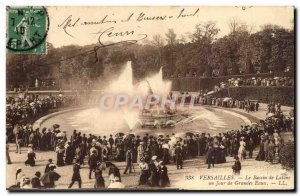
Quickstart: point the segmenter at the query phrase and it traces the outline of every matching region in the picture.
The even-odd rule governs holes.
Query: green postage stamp
[[[12,54],[46,54],[47,50],[46,44],[46,40],[49,24],[48,16],[46,8],[42,7],[7,7],[7,39],[6,43],[7,53]]]

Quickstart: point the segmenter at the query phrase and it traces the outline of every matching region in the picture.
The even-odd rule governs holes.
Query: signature
[[[102,17],[98,20],[92,21],[85,21],[78,17],[74,17],[70,14],[60,25],[59,23],[58,27],[62,28],[65,33],[69,36],[73,38],[75,37],[69,32],[69,29],[81,26],[99,25],[104,24],[109,24],[113,25],[119,23],[125,23],[133,21],[137,22],[158,21],[162,21],[178,19],[187,18],[197,17],[199,12],[199,8],[195,10],[191,10],[187,11],[184,7],[183,9],[178,10],[177,14],[167,15],[150,15],[143,12],[138,13],[131,13],[124,18],[120,20],[116,20],[114,14],[106,15]],[[138,28],[119,30],[112,26],[102,31],[102,29],[95,33],[90,33],[98,36],[98,45],[91,50],[87,51],[95,54],[96,61],[98,61],[97,52],[99,49],[110,46],[122,45],[122,46],[135,44],[147,38],[148,36],[147,34],[138,32]]]
[[[79,26],[101,25],[102,24],[111,24],[124,23],[133,21],[137,22],[158,21],[164,21],[168,20],[177,19],[188,18],[197,17],[199,12],[199,7],[195,10],[191,10],[187,11],[185,8],[181,8],[183,9],[178,10],[178,13],[174,15],[173,14],[169,15],[150,15],[141,11],[139,14],[133,12],[128,15],[124,18],[120,20],[117,20],[115,14],[106,14],[98,20],[92,21],[85,21],[80,19],[82,18],[78,17],[74,17],[70,14],[62,23],[57,26],[62,28],[67,35],[74,38],[74,37],[68,30],[69,28],[73,28]],[[116,36],[125,36],[130,34],[128,30],[124,32],[123,33],[121,32],[114,35]],[[111,37],[113,33],[112,32],[111,35],[107,35]],[[110,29],[110,31],[114,30],[115,29]]]
[[[93,34],[99,35],[98,40],[99,45],[102,46],[110,46],[118,44],[128,44],[126,45],[134,44],[138,42],[147,38],[147,34],[145,34],[137,33],[136,30],[130,30],[120,31],[116,31],[114,27],[111,27],[103,31],[99,31],[96,33]],[[111,42],[107,44],[106,45],[103,41],[103,39],[110,40],[115,40],[117,39],[121,41]]]
[[[147,38],[147,34],[145,34],[137,33],[136,30],[132,30],[116,31],[115,27],[109,27],[109,28],[103,31],[99,31],[95,33],[91,33],[94,34],[99,35],[98,40],[99,45],[102,46],[110,46],[118,44],[133,44],[137,43],[137,42]],[[74,36],[69,32],[69,28],[72,28],[81,25],[89,25],[92,23],[88,22],[84,22],[80,23],[80,17],[74,19],[72,15],[69,15],[62,23],[57,26],[61,27],[67,35],[74,38]],[[108,20],[108,16],[107,15],[101,19],[97,24],[112,23],[116,23],[116,21],[114,20]],[[104,44],[103,39],[108,40],[122,40],[120,41],[119,41],[107,44]]]
[[[100,31],[93,34],[99,35],[98,40],[99,45],[95,46],[93,49],[92,53],[94,53],[96,62],[98,61],[97,52],[100,49],[105,47],[121,45],[125,46],[126,45],[130,45],[135,44],[140,41],[145,39],[149,36],[146,34],[142,34],[138,33],[137,34],[135,30],[115,31],[115,27],[111,27],[103,31]],[[103,39],[110,39],[114,40],[119,39],[120,41],[109,42],[105,43],[104,44]]]
[[[73,20],[72,17],[72,15],[69,15],[62,23],[58,25],[58,27],[62,27],[65,33],[70,36],[73,37],[74,37],[74,36],[70,34],[67,30],[67,28],[72,27],[78,26],[80,24],[78,24],[80,20],[79,16],[77,19],[78,20]]]

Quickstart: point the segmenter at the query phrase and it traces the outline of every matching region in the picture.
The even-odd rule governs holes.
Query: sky
[[[67,45],[80,45],[80,46],[93,44],[101,42],[115,42],[127,40],[139,40],[140,43],[144,37],[151,40],[154,35],[159,34],[164,35],[169,29],[173,29],[178,38],[182,35],[187,35],[187,33],[192,33],[195,29],[196,24],[203,23],[210,21],[215,22],[220,31],[217,37],[222,37],[230,32],[229,23],[232,18],[238,21],[246,24],[250,26],[253,32],[259,31],[261,26],[268,24],[278,25],[289,29],[293,29],[294,13],[294,7],[247,7],[244,9],[241,7],[179,7],[173,6],[171,7],[47,7],[50,23],[47,41],[51,43],[56,47],[61,47]]]

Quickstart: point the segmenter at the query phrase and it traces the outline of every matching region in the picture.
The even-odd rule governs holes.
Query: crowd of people
[[[16,182],[14,187],[21,188],[55,188],[55,184],[61,177],[56,170],[57,167],[64,167],[71,164],[73,168],[73,174],[68,187],[71,188],[76,181],[81,189],[82,185],[82,179],[80,171],[84,165],[88,165],[88,176],[83,178],[95,179],[94,188],[124,188],[121,178],[121,172],[124,176],[128,173],[134,172],[137,166],[140,174],[138,186],[164,187],[171,186],[168,171],[168,165],[173,164],[179,170],[184,168],[184,160],[194,158],[200,156],[204,156],[208,169],[212,169],[215,164],[221,164],[226,162],[228,157],[234,157],[235,161],[232,167],[234,173],[239,174],[241,169],[243,160],[249,158],[254,158],[258,161],[280,162],[278,155],[284,142],[280,135],[281,132],[286,130],[293,131],[294,127],[293,123],[293,118],[289,118],[282,114],[280,104],[272,103],[268,105],[267,118],[258,124],[254,123],[252,125],[242,126],[237,130],[232,130],[214,135],[203,132],[188,132],[183,134],[173,133],[170,135],[154,135],[147,133],[144,135],[139,135],[119,133],[115,135],[103,136],[97,136],[93,134],[82,134],[80,131],[74,130],[72,135],[68,136],[66,130],[60,130],[60,126],[56,124],[49,128],[35,129],[29,124],[24,124],[16,122],[12,132],[14,136],[16,145],[16,153],[21,153],[22,148],[27,148],[27,158],[24,162],[26,166],[34,167],[36,159],[40,159],[34,151],[55,151],[56,157],[52,157],[46,166],[43,176],[40,171],[36,171],[34,178],[29,179],[27,175],[22,172],[22,168],[18,168],[16,174]],[[10,102],[15,108],[20,109],[22,105],[34,103],[27,114],[31,115],[41,108],[49,108],[58,107],[66,102],[59,97],[29,100],[15,101]],[[250,108],[249,102],[243,101],[230,100],[225,104],[219,99],[203,100],[202,104],[218,105],[224,107],[236,107],[252,111],[257,111],[259,106],[259,102],[255,102]],[[125,162],[127,168],[122,172],[114,163],[117,162]],[[10,164],[14,162],[10,158],[8,140],[7,138],[7,163]],[[260,147],[257,157],[253,157],[253,152],[256,147]],[[103,174],[104,170],[108,172],[108,179],[104,179]]]
[[[219,85],[216,86],[217,89],[222,88],[232,87],[249,86],[268,86],[266,87],[273,86],[293,86],[294,84],[294,79],[290,77],[264,77],[266,78],[260,77],[254,77],[250,78],[231,78],[226,81],[220,82]]]
[[[73,171],[74,171],[69,188],[77,181],[79,182],[79,188],[81,188],[80,166],[87,164],[89,165],[89,180],[95,175],[95,188],[104,188],[105,186],[102,172],[107,168],[109,168],[109,188],[119,188],[113,183],[118,183],[120,186],[121,178],[119,169],[111,161],[127,162],[126,163],[125,175],[128,170],[130,174],[134,168],[134,164],[138,163],[138,166],[141,170],[139,185],[144,185],[165,187],[170,185],[167,169],[165,161],[169,159],[166,149],[160,152],[163,154],[158,153],[160,150],[156,138],[147,134],[143,139],[139,139],[139,136],[118,134],[114,139],[111,134],[106,140],[106,136],[100,137],[90,134],[88,138],[84,133],[83,135],[75,130],[68,141],[67,136],[61,133],[58,127],[54,127],[52,131],[56,145],[55,151],[57,155],[55,165],[50,158],[49,163],[46,167],[50,169],[45,171],[45,176],[49,172],[55,172],[55,167],[62,167],[66,165],[73,165]],[[35,166],[35,159],[37,158],[34,149],[42,150],[41,145],[45,145],[43,141],[38,143],[28,145],[27,158],[25,165]],[[40,179],[45,188],[54,188],[56,180],[53,180],[42,176]],[[16,186],[22,187],[27,184],[20,184],[20,182],[27,182],[25,176],[16,174]],[[16,143],[19,154],[20,152],[20,143]],[[53,168],[49,168],[49,164],[53,166]],[[51,180],[51,186],[47,184]],[[178,157],[180,152],[176,151]],[[23,181],[19,179],[23,176]],[[40,132],[37,128],[36,132]],[[57,173],[55,176],[60,176]]]
[[[60,95],[41,97],[37,95],[25,95],[18,97],[7,97],[6,100],[6,116],[7,124],[11,124],[13,126],[18,122],[19,122],[23,119],[28,119],[33,118],[36,116],[47,113],[50,109],[54,109],[67,106],[74,105],[76,101],[76,96],[64,96],[60,94]]]
[[[240,162],[247,158],[253,158],[253,150],[258,146],[260,147],[256,160],[260,161],[263,160],[273,162],[280,151],[283,141],[276,126],[270,127],[268,119],[259,125],[243,126],[238,130],[233,130],[213,135],[202,133],[193,133],[189,132],[180,137],[175,134],[165,136],[161,135],[158,136],[146,134],[142,137],[131,134],[125,135],[119,132],[116,136],[103,137],[90,134],[87,136],[75,130],[69,139],[65,133],[60,131],[57,125],[48,130],[52,135],[49,139],[54,140],[55,148],[43,148],[47,141],[44,137],[46,142],[30,143],[29,141],[28,147],[26,165],[34,166],[36,157],[35,150],[55,150],[57,155],[55,164],[51,158],[44,175],[38,178],[46,188],[53,188],[60,175],[55,172],[55,167],[63,167],[67,165],[73,165],[73,173],[69,188],[77,181],[81,189],[81,181],[80,170],[82,165],[88,164],[89,172],[88,179],[95,178],[95,188],[105,188],[105,181],[102,174],[108,167],[109,183],[109,187],[113,187],[117,188],[124,187],[121,180],[121,173],[119,168],[111,162],[126,162],[126,167],[122,175],[135,171],[135,165],[140,169],[140,176],[138,185],[157,186],[165,187],[170,185],[167,166],[170,164],[175,164],[179,170],[183,168],[183,160],[204,155],[209,169],[216,164],[225,163],[228,156],[235,158],[234,172],[238,174],[241,169]],[[28,185],[28,180],[25,175],[16,175],[16,186],[23,187]],[[30,181],[33,188],[37,186],[33,182],[37,181],[36,177]],[[51,179],[45,176],[49,175],[48,172],[51,172]],[[35,132],[39,132],[38,128]],[[43,133],[40,138],[43,138]]]
[[[231,98],[226,97],[224,98],[219,98],[210,96],[207,96],[200,98],[199,101],[202,105],[213,105],[221,107],[230,108],[237,108],[250,112],[258,111],[259,107],[259,101],[257,100],[248,100],[250,99],[242,100],[238,100]]]
[[[272,102],[267,105],[266,118],[262,123],[263,123],[266,129],[270,129],[271,130],[275,129],[280,131],[281,132],[294,132],[294,116],[293,111],[288,115],[284,115],[281,109],[281,104],[279,103],[276,104]],[[213,105],[221,107],[230,108],[236,108],[244,110],[247,112],[257,112],[259,109],[259,102],[256,100],[237,100],[230,98],[218,98],[210,96],[211,97],[207,96],[208,97],[205,97],[200,100],[201,104],[206,105]]]

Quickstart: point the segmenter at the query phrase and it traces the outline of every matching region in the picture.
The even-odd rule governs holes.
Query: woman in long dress
[[[165,165],[161,160],[159,163],[159,186],[164,187],[170,186],[170,180],[169,180],[167,167]]]
[[[94,187],[94,188],[98,189],[101,188],[105,188],[105,183],[104,179],[102,175],[102,170],[98,169],[96,169],[95,172],[95,177],[96,181]]]
[[[61,176],[55,171],[56,167],[54,164],[50,164],[49,169],[50,167],[50,171],[46,173],[42,176],[41,181],[43,184],[45,188],[55,188],[55,181],[58,181]]]
[[[149,167],[148,163],[145,162],[144,158],[141,158],[140,160],[139,167],[141,170],[141,174],[139,180],[139,185],[144,185],[148,182],[149,174]]]
[[[275,155],[275,145],[273,141],[274,140],[270,140],[270,142],[268,146],[268,153],[267,157],[268,155],[268,160],[270,160],[270,163],[274,163],[273,162]]]
[[[168,142],[169,141],[164,141],[166,142],[162,145],[163,159],[164,164],[169,164],[169,147],[170,149]]]
[[[64,155],[65,149],[63,145],[59,144],[56,148],[57,158],[57,166],[62,166],[66,165],[64,163]]]
[[[106,162],[106,168],[108,168],[108,174],[110,181],[111,182],[115,180],[116,179],[121,182],[121,176],[119,168],[114,164],[110,162]]]
[[[141,160],[141,158],[145,157],[144,156],[144,151],[145,153],[144,146],[144,142],[140,142],[140,143],[137,149],[137,160],[139,164]]]
[[[25,175],[22,171],[21,167],[20,169],[19,167],[16,172],[16,187],[19,188],[21,187],[22,177],[26,176]]]
[[[95,179],[96,179],[94,187],[94,188],[98,189],[96,188],[104,188],[105,186],[105,181],[102,175],[103,172],[106,168],[106,164],[104,163],[101,164],[100,161],[97,165],[97,167],[95,171]]]
[[[25,160],[25,165],[35,166],[33,165],[35,165],[35,161],[36,157],[35,153],[32,148],[33,147],[29,145],[29,146],[27,154],[27,158],[28,157],[26,161]]]
[[[74,155],[75,150],[74,149],[73,144],[72,146],[71,142],[67,142],[69,143],[66,145],[66,153],[65,162],[67,165],[71,165],[73,163]]]
[[[157,157],[158,156],[153,156],[151,159],[151,163],[149,165],[150,177],[149,181],[150,179],[150,185],[153,186],[158,186],[159,182],[159,165],[157,159],[156,161]]]
[[[219,148],[219,163],[226,163],[226,151],[225,153],[226,150],[224,146],[222,144]]]
[[[240,159],[240,160],[244,160],[246,152],[246,144],[243,137],[241,137],[240,146],[238,151],[238,155]]]
[[[261,140],[261,142],[259,148],[259,152],[256,158],[257,161],[264,161],[265,159],[264,143],[264,140]]]

